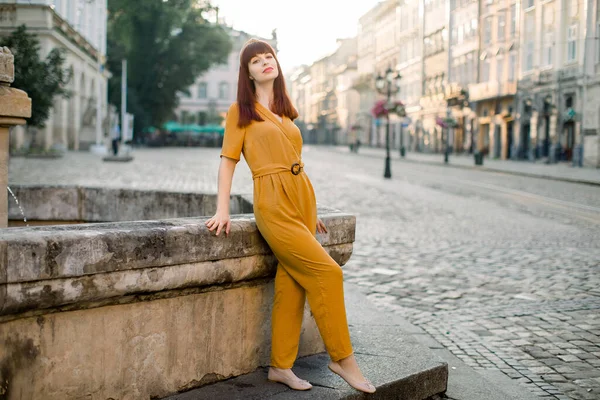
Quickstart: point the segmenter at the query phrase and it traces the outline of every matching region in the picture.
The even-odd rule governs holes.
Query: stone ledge
[[[250,215],[232,216],[232,224],[229,236],[215,236],[204,224],[208,217],[115,223],[68,225],[28,228],[11,228],[0,232],[0,277],[6,277],[4,283],[17,283],[64,278],[142,268],[161,267],[189,263],[209,261],[271,253]],[[320,216],[329,228],[329,233],[318,236],[324,247],[354,242],[355,217],[347,214],[333,213]]]
[[[217,237],[207,229],[204,223],[207,218],[185,218],[155,221],[70,225],[28,228],[14,228],[0,231],[0,315],[8,315],[81,303],[108,300],[131,294],[235,283],[241,281],[274,276],[276,264],[271,252],[250,215],[235,215],[233,219],[230,235]],[[355,217],[341,213],[331,212],[320,216],[330,229],[328,234],[318,236],[322,245],[340,265],[344,265],[351,255],[354,238]]]
[[[139,301],[139,295],[161,293],[191,288],[226,289],[228,285],[251,281],[265,278],[272,279],[276,273],[277,259],[271,254],[260,254],[247,257],[153,268],[148,268],[49,280],[9,284],[5,284],[0,295],[0,324],[4,317],[10,319],[24,316],[19,314],[28,312],[32,315],[42,314],[53,308],[71,306],[75,309],[81,309]],[[345,264],[352,251],[352,243],[324,247],[339,264]]]

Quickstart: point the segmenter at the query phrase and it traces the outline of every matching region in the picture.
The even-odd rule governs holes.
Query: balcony
[[[474,101],[474,102],[515,95],[517,90],[517,83],[514,81],[499,82],[495,81],[490,81],[481,83],[469,85],[469,95],[470,101]]]

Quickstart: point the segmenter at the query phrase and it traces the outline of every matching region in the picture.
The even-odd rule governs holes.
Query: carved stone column
[[[31,118],[31,100],[24,91],[9,87],[14,80],[14,57],[7,47],[0,47],[0,192],[0,228],[7,227],[8,221],[7,211],[8,197],[7,187],[8,183],[9,136],[9,128],[16,125],[22,125],[26,122],[24,118]]]

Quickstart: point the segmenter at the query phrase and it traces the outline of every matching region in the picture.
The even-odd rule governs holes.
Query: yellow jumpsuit
[[[305,299],[307,298],[325,346],[332,360],[336,362],[353,354],[347,323],[344,300],[342,270],[315,238],[317,217],[316,199],[312,185],[307,175],[296,165],[292,174],[292,164],[297,163],[303,165],[300,159],[302,144],[301,132],[287,116],[280,122],[272,112],[257,102],[256,109],[264,121],[254,121],[245,128],[238,128],[239,110],[235,102],[228,111],[221,155],[239,162],[241,152],[253,173],[254,211],[257,227],[278,260],[272,316],[272,340],[271,365],[278,368],[291,368],[297,356]]]

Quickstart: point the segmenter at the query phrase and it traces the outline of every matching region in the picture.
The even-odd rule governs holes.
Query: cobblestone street
[[[364,286],[379,307],[398,313],[427,332],[438,342],[475,369],[498,369],[544,399],[600,399],[600,187],[498,173],[392,161],[392,180],[383,180],[383,159],[343,153],[328,148],[304,147],[305,169],[313,182],[319,203],[357,215],[357,234],[353,256],[345,268],[345,280]],[[216,192],[218,149],[141,149],[134,151],[135,160],[130,164],[104,163],[96,156],[86,153],[70,153],[58,160],[12,158],[10,162],[9,184],[72,184],[181,191]],[[252,180],[247,166],[241,161],[236,172],[233,189],[237,193],[252,193]]]

